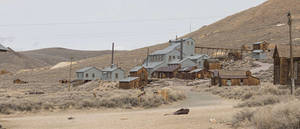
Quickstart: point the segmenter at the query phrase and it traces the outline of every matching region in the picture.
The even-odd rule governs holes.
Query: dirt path
[[[259,73],[257,72],[268,70],[273,64],[259,62],[257,61],[252,62],[261,66],[259,67],[251,70],[251,71],[253,74],[255,73]]]
[[[203,129],[214,128],[227,129],[223,125],[215,123],[214,118],[217,122],[224,121],[228,121],[235,112],[233,108],[233,102],[225,101],[218,97],[207,93],[192,92],[189,87],[183,86],[185,84],[179,81],[178,83],[174,83],[177,88],[181,89],[187,93],[187,99],[181,102],[170,105],[166,105],[155,109],[139,110],[115,110],[105,111],[101,110],[95,111],[71,111],[59,113],[42,113],[20,116],[20,115],[3,117],[3,126],[12,129],[80,129],[84,128],[103,129]],[[177,116],[172,115],[164,116],[164,114],[171,113],[183,107],[189,108],[191,111],[189,115]],[[71,120],[67,118],[71,116],[75,118]],[[211,118],[213,121],[209,122]]]

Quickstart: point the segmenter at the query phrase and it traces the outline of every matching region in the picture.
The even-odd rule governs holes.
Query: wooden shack
[[[279,44],[281,45],[276,45],[275,48],[273,56],[274,62],[274,80],[273,82],[276,86],[276,84],[285,85],[291,84],[290,69],[290,47],[289,45]],[[300,45],[294,45],[293,50],[294,64],[295,82],[296,85],[300,85]]]
[[[137,77],[141,78],[139,80],[140,82],[138,83],[142,86],[144,86],[148,84],[148,73],[146,68],[142,66],[137,66],[135,67],[130,70],[130,75],[128,76],[133,77]]]
[[[134,89],[141,88],[141,85],[139,84],[140,80],[139,77],[129,77],[124,79],[123,79],[119,81],[119,88],[122,89]]]
[[[179,69],[180,69],[180,65],[168,65],[170,66],[162,67],[161,67],[156,70],[152,73],[152,77],[157,78],[172,78],[176,77],[176,75]]]
[[[191,75],[189,75],[190,79],[208,79],[212,77],[212,72],[208,71],[210,70],[204,69],[196,69],[188,73]]]
[[[269,51],[269,46],[270,44],[265,41],[261,41],[263,42],[257,42],[253,44],[253,51],[256,50],[263,50],[265,53],[265,51]]]
[[[177,78],[182,79],[191,79],[189,73],[190,72],[198,68],[196,67],[198,66],[189,66],[191,67],[187,67],[179,69],[177,74],[176,75]]]
[[[250,71],[219,71],[217,75],[210,81],[212,81],[211,83],[212,85],[227,86],[249,86],[260,85],[260,79],[253,76],[252,76]]]
[[[212,70],[221,69],[222,67],[222,66],[219,60],[217,59],[205,59],[204,62],[204,69],[208,70]]]

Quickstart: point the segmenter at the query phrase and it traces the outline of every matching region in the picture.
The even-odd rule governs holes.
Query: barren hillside
[[[290,9],[294,19],[293,32],[293,40],[299,41],[300,27],[300,0],[269,0],[261,5],[236,14],[228,17],[213,24],[203,27],[196,31],[183,37],[190,37],[194,38],[199,46],[205,46],[232,47],[236,47],[247,43],[251,43],[259,41],[264,40],[268,41],[272,43],[287,43],[288,36],[287,31],[288,31],[286,14]],[[146,56],[147,52],[147,48],[143,48],[125,52],[116,52],[116,64],[119,64],[119,66],[128,71],[131,68],[137,65],[142,63]],[[95,66],[99,68],[109,65],[111,56],[109,54],[107,55],[99,56],[87,59],[81,60],[74,66],[74,70],[84,67],[89,66]],[[36,72],[32,76],[36,76],[36,78],[50,78],[49,81],[53,81],[59,79],[68,77],[68,68],[60,68],[62,69],[48,70],[43,70]],[[150,51],[157,50],[166,47],[167,44],[158,44],[160,45],[151,46]],[[33,78],[25,76],[29,73],[23,73],[18,75],[18,76],[26,78],[29,80]]]
[[[93,57],[100,56],[107,54],[110,54],[111,52],[110,50],[98,51],[90,51],[74,50],[63,48],[45,48],[47,49],[42,49],[36,50],[20,52],[23,54],[28,56],[42,61],[50,65],[54,65],[60,62],[69,61],[71,56],[72,58],[73,56],[74,60],[80,60]]]

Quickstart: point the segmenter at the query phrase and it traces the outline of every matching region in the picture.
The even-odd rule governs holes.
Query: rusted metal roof
[[[241,79],[244,78],[248,78],[246,72],[248,71],[237,71],[239,70],[233,71],[228,71],[220,70],[219,73],[219,77],[222,78],[232,79],[241,78]]]
[[[281,57],[290,58],[290,45],[288,44],[280,44],[276,45],[274,53],[275,51],[276,53],[276,48],[277,50],[280,58]],[[300,45],[294,45],[293,48],[293,57],[300,57]]]
[[[156,72],[173,72],[179,68],[181,66],[177,65],[170,65],[166,67],[161,67],[156,70]]]

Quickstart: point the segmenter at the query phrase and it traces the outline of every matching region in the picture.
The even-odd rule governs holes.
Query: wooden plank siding
[[[143,67],[137,71],[132,72],[131,71],[129,76],[132,77],[139,77],[140,79],[139,78],[139,83],[140,87],[145,86],[148,84],[148,74],[147,70]]]

